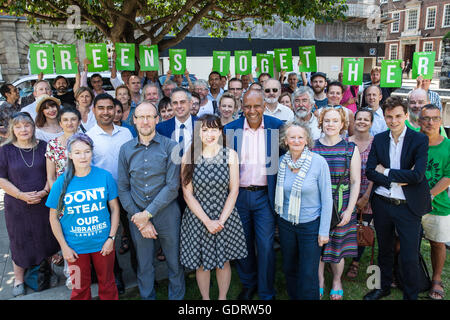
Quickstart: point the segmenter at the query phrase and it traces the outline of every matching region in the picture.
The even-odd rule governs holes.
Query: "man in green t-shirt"
[[[424,89],[420,88],[416,88],[411,91],[408,95],[408,114],[409,116],[407,120],[405,120],[405,124],[411,129],[419,132],[421,127],[420,126],[419,119],[420,113],[422,109],[425,105],[430,104],[430,102],[427,93]],[[447,137],[444,127],[441,124],[439,132],[442,136]]]
[[[442,124],[442,118],[439,108],[430,104],[424,106],[420,112],[419,123],[421,128],[421,132],[427,135],[429,140],[428,162],[426,172],[426,177],[429,183],[432,201],[432,211],[428,214],[424,215],[422,219],[422,224],[426,238],[430,241],[432,267],[433,271],[432,284],[429,294],[430,298],[441,301],[444,297],[444,290],[441,280],[441,276],[446,257],[446,250],[445,243],[450,241],[450,201],[448,189],[450,185],[450,140],[440,134],[440,128]]]

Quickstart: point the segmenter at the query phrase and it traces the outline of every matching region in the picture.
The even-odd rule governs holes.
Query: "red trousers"
[[[71,300],[91,300],[91,261],[94,266],[98,281],[98,293],[100,300],[118,300],[118,293],[114,275],[114,266],[115,252],[113,251],[108,255],[104,256],[99,252],[84,254],[78,254],[78,259],[73,263],[68,263],[69,267],[69,271],[72,281],[72,287]]]

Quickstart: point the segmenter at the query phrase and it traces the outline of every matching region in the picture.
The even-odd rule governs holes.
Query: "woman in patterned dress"
[[[370,224],[373,218],[369,199],[372,188],[373,182],[368,180],[365,174],[366,165],[371,148],[373,139],[369,132],[372,125],[374,116],[371,110],[366,108],[358,110],[355,114],[355,126],[354,130],[355,134],[349,138],[349,142],[353,142],[357,145],[360,152],[361,162],[361,180],[359,197],[356,206],[359,219],[359,213],[362,213],[362,220]],[[346,274],[347,278],[352,279],[356,278],[358,274],[359,264],[360,259],[366,247],[358,247],[358,255],[355,257],[350,265]]]
[[[356,224],[357,220],[354,211],[357,200],[359,195],[361,162],[359,152],[357,146],[352,142],[348,142],[341,137],[342,132],[347,129],[346,118],[342,106],[335,106],[333,107],[327,107],[321,112],[319,120],[319,126],[324,134],[324,137],[316,140],[315,145],[311,150],[321,155],[327,160],[330,170],[333,193],[337,195],[334,199],[338,205],[340,215],[342,220],[333,230],[330,230],[330,240],[324,247],[322,255],[322,260],[319,266],[319,279],[320,291],[323,292],[324,280],[324,263],[330,262],[333,275],[333,282],[329,297],[333,300],[343,300],[343,291],[341,279],[345,262],[343,258],[348,257],[355,257],[357,253]],[[343,174],[345,175],[338,192],[335,192],[339,179]],[[347,169],[344,173],[345,161],[347,161]]]
[[[223,134],[220,118],[214,115],[203,115],[194,129],[193,141],[190,150],[183,156],[181,172],[184,198],[187,204],[182,221],[180,236],[180,256],[181,264],[188,268],[196,270],[196,278],[203,300],[209,300],[210,276],[210,270],[215,269],[219,290],[219,300],[225,300],[231,280],[230,260],[246,258],[247,254],[246,242],[242,224],[237,212],[235,205],[239,190],[239,163],[237,153],[233,150],[221,146]]]

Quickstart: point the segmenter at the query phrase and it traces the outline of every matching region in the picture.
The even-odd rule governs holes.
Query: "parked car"
[[[19,89],[20,97],[25,97],[33,93],[33,84],[38,80],[38,75],[27,75],[20,77],[12,83],[15,87]],[[103,79],[103,88],[105,91],[115,97],[115,91],[110,81],[110,72],[99,72]],[[72,88],[75,83],[75,74],[66,74],[62,76],[67,78],[69,82],[69,88]],[[60,75],[57,74],[45,74],[43,79],[49,81],[51,86],[53,82],[56,77]],[[91,76],[96,73],[88,73],[88,85]],[[0,94],[0,101],[4,99]],[[55,92],[53,85],[52,89],[55,94]]]

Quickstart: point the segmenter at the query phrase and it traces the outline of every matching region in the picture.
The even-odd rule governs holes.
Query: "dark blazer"
[[[171,119],[161,122],[156,125],[156,131],[160,134],[174,140],[176,138],[171,136],[174,134],[175,128],[175,117],[171,118]],[[192,128],[194,128],[194,123],[199,119],[195,116],[191,116],[192,124]]]
[[[281,154],[279,147],[279,133],[278,129],[283,125],[282,121],[274,117],[264,115],[263,117],[266,141],[266,155],[268,160],[266,164],[266,167],[268,171],[267,179],[268,185],[268,191],[269,203],[273,211],[274,209],[274,202],[276,183],[276,177],[278,168],[279,158]],[[240,118],[225,125],[224,130],[227,141],[227,146],[234,149],[238,154],[240,159],[242,143],[242,137],[245,117],[240,117]],[[273,143],[277,143],[274,146]]]
[[[418,216],[422,216],[431,211],[431,199],[429,186],[425,174],[428,158],[428,137],[425,135],[407,128],[403,143],[400,161],[401,169],[390,169],[388,177],[375,171],[376,166],[379,164],[386,168],[390,168],[389,148],[390,144],[389,130],[375,135],[367,163],[366,170],[366,177],[375,183],[372,189],[371,197],[378,186],[383,186],[389,189],[392,182],[403,183],[407,183],[407,185],[402,187],[408,206],[411,212]]]

